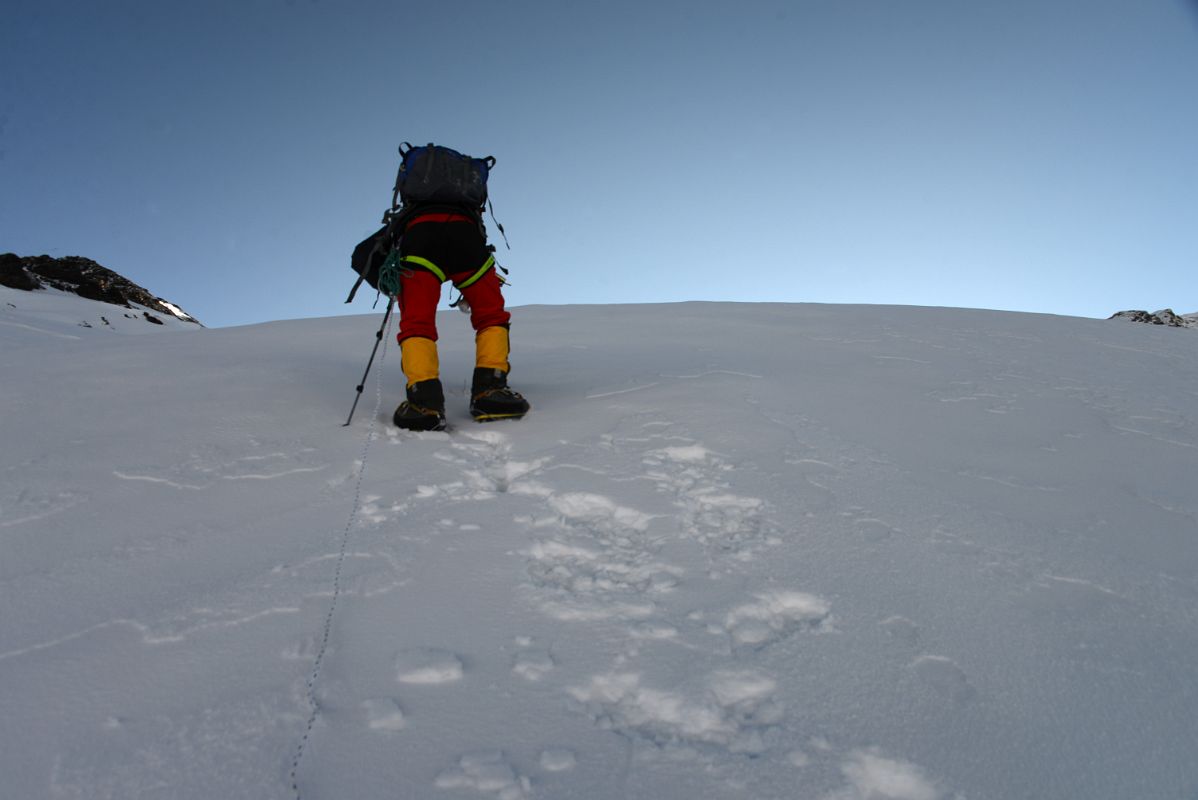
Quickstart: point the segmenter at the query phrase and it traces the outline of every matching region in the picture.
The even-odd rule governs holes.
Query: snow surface
[[[381,316],[293,321],[163,336],[63,338],[51,322],[0,327],[0,794],[5,798],[774,798],[828,800],[1198,798],[1198,348],[1191,332],[1071,318],[955,309],[789,305],[683,304],[516,308],[513,382],[535,406],[527,420],[478,426],[464,416],[472,343],[466,320],[450,311],[439,321],[452,433],[403,434],[387,422],[402,387],[392,342],[348,429],[344,422]]]
[[[136,304],[126,307],[87,299],[71,292],[50,288],[27,291],[0,286],[0,340],[6,348],[20,343],[52,338],[71,340],[87,338],[97,334],[131,334],[153,333],[165,330],[197,330],[202,326],[175,305],[161,301],[173,314],[167,314]],[[151,322],[147,314],[158,322]]]

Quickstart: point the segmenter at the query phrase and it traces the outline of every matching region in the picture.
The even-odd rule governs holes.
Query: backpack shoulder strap
[[[411,144],[405,141],[399,145],[398,150],[401,157],[394,186],[391,210],[393,213],[399,206],[400,182],[404,169],[404,163],[408,154],[412,151],[413,147]],[[383,220],[386,221],[386,214]]]

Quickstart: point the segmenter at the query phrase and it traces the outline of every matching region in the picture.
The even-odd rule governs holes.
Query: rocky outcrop
[[[1141,310],[1131,310],[1118,312],[1109,319],[1124,319],[1130,321],[1171,327],[1198,328],[1198,314],[1177,315],[1170,309],[1165,309],[1152,313]]]
[[[27,291],[52,288],[76,294],[84,298],[132,309],[136,305],[198,325],[199,321],[175,305],[156,296],[137,284],[87,258],[76,256],[53,258],[45,255],[21,257],[11,253],[0,254],[0,285]],[[155,322],[151,315],[147,313],[145,318]]]

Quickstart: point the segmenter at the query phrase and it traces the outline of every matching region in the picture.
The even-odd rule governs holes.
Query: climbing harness
[[[434,262],[420,256],[408,255],[399,260],[405,263],[410,263],[423,267],[429,271],[443,283],[449,278]],[[494,255],[490,255],[479,269],[464,280],[453,285],[460,291],[467,288],[479,280],[491,269],[497,265]],[[380,289],[382,284],[382,280],[380,276]]]

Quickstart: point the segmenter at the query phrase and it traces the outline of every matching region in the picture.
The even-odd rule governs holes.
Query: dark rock
[[[1154,319],[1152,315],[1145,311],[1141,310],[1128,310],[1115,313],[1108,319],[1123,319],[1134,322],[1154,324],[1163,324],[1158,320]]]
[[[1174,313],[1172,309],[1165,309],[1156,312],[1153,316],[1159,320],[1161,324],[1173,327],[1189,327],[1188,322],[1182,317]]]
[[[25,291],[52,288],[73,293],[87,299],[129,308],[134,304],[199,325],[196,319],[151,293],[135,283],[87,258],[76,256],[53,258],[47,255],[22,257],[10,253],[0,254],[0,284]],[[164,324],[162,320],[145,313],[147,319],[158,324]]]
[[[131,307],[129,303],[130,298],[118,288],[110,284],[94,283],[84,283],[76,286],[73,291],[83,298],[125,307]]]
[[[1130,310],[1118,312],[1108,319],[1123,319],[1129,321],[1171,327],[1178,327],[1185,328],[1198,327],[1198,315],[1193,314],[1182,316],[1175,313],[1170,309],[1165,309],[1152,313],[1142,310]]]
[[[30,274],[25,268],[20,258],[12,253],[0,254],[0,284],[12,288],[25,291],[30,291],[41,288],[41,284],[34,275]]]

